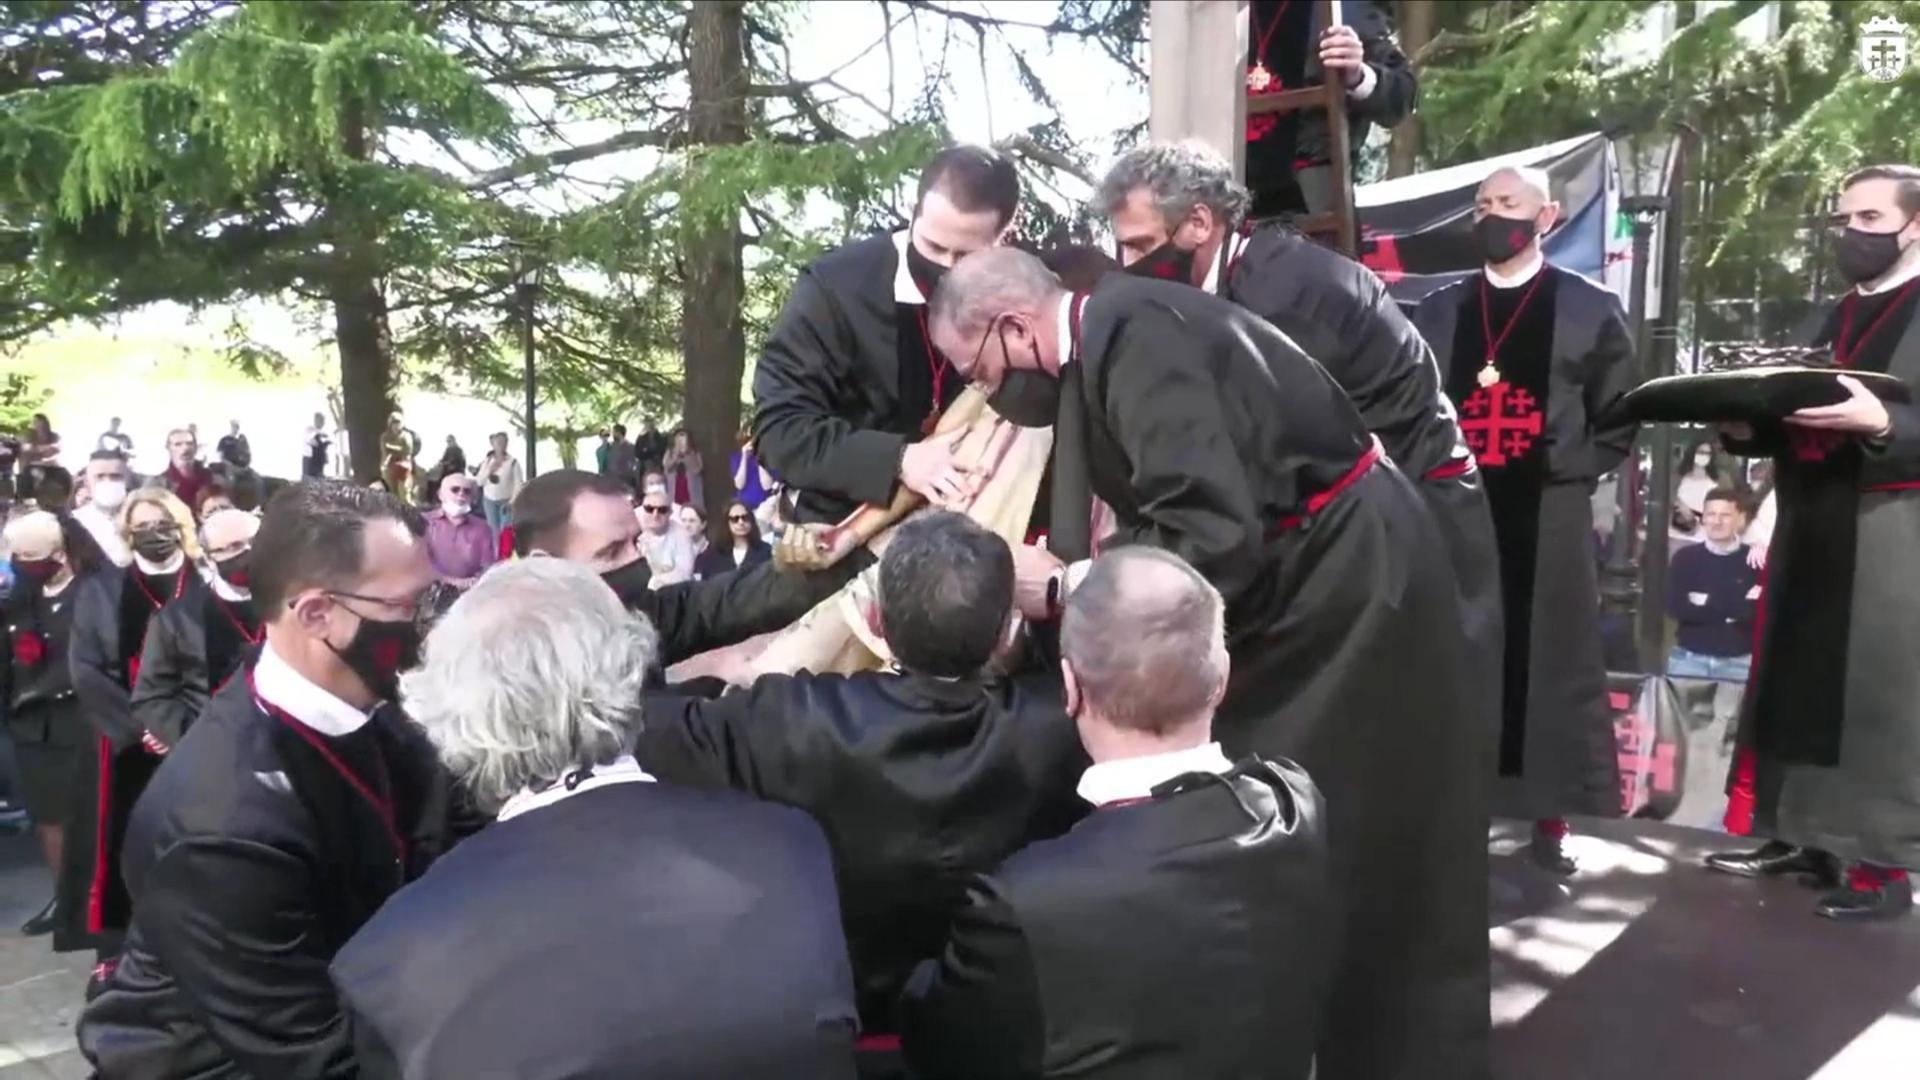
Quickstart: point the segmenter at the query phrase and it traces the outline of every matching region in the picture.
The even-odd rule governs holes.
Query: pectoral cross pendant
[[[1275,80],[1270,70],[1266,68],[1263,62],[1257,62],[1254,67],[1248,70],[1246,77],[1246,84],[1249,91],[1257,94],[1264,93],[1272,86]]]
[[[1490,387],[1501,381],[1503,377],[1501,373],[1490,358],[1482,369],[1478,372],[1477,379],[1478,385],[1483,388]]]

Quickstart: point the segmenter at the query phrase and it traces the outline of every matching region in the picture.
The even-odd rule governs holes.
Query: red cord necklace
[[[1490,387],[1504,378],[1496,365],[1499,349],[1517,325],[1548,268],[1543,264],[1527,287],[1514,311],[1497,336],[1492,331],[1489,302],[1489,280],[1484,273],[1480,276],[1480,312],[1486,349],[1483,367],[1476,377],[1480,387]]]
[[[242,620],[237,617],[228,603],[216,594],[214,598],[221,611],[248,645],[259,645],[264,638],[264,625],[249,632]]]
[[[1254,94],[1277,93],[1284,89],[1284,85],[1264,63],[1267,47],[1274,33],[1284,20],[1284,16],[1290,0],[1281,1],[1269,26],[1262,31],[1255,48],[1254,56],[1255,62],[1247,71],[1246,84],[1249,91]]]
[[[1832,346],[1836,367],[1851,368],[1860,348],[1875,334],[1894,312],[1901,307],[1907,296],[1920,282],[1919,277],[1900,287],[1887,305],[1863,331],[1858,337],[1850,341],[1853,320],[1861,293],[1851,291],[1842,301],[1840,307],[1840,323]]]
[[[941,416],[941,385],[948,367],[947,360],[932,346],[925,305],[915,308],[923,345],[927,355],[931,380],[930,408],[921,428],[923,436],[932,436]]]
[[[162,601],[146,583],[144,574],[137,571],[137,567],[134,580],[156,611],[169,601]],[[183,595],[186,577],[190,567],[184,564],[180,569],[171,600],[177,600]]]

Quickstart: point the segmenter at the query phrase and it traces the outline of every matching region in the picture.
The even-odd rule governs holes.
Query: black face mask
[[[423,628],[414,620],[374,620],[362,617],[353,637],[344,649],[329,647],[360,680],[369,692],[385,701],[397,701],[399,674],[418,664]]]
[[[1010,367],[1004,372],[1000,385],[988,398],[987,404],[998,415],[1017,426],[1033,428],[1050,427],[1056,422],[1060,397],[1059,380],[1038,370],[1039,359],[1037,345],[1033,345],[1036,369],[1018,369]],[[1005,336],[1005,322],[996,322],[994,332],[999,334],[1004,356],[1010,356]],[[983,335],[981,347],[976,353],[974,369],[978,367],[980,355],[984,353],[986,341]]]
[[[215,562],[215,567],[220,576],[230,585],[238,589],[250,589],[250,567],[251,551],[246,551]]]
[[[909,273],[925,298],[931,298],[936,288],[949,269],[934,262],[921,253],[909,235],[906,250],[907,265]]]
[[[170,531],[139,531],[132,535],[130,545],[135,552],[148,561],[154,563],[163,563],[172,558],[179,549],[180,543],[178,536]]]
[[[15,578],[24,585],[40,587],[59,572],[60,564],[57,560],[49,558],[33,560],[14,559],[11,564]]]
[[[1833,244],[1836,267],[1847,280],[1856,285],[1879,278],[1892,269],[1902,254],[1898,233],[1871,233],[1848,227],[1835,239]]]
[[[1517,219],[1500,217],[1489,214],[1474,223],[1472,231],[1473,243],[1478,254],[1488,263],[1501,263],[1510,260],[1526,249],[1538,235],[1534,219]]]
[[[1194,278],[1196,251],[1177,247],[1170,239],[1124,269],[1127,274],[1192,285]]]
[[[602,579],[624,603],[629,603],[632,598],[644,595],[650,587],[652,577],[650,565],[644,557],[602,574]]]

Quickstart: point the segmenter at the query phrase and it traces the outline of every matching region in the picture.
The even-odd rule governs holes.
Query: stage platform
[[[1642,822],[1580,822],[1568,847],[1584,867],[1569,883],[1548,876],[1515,852],[1526,836],[1523,826],[1503,823],[1493,830],[1491,940],[1493,961],[1494,1077],[1501,1080],[1890,1080],[1920,1076],[1920,917],[1867,925],[1836,925],[1811,915],[1813,893],[1790,882],[1747,882],[1699,870],[1699,856],[1724,844],[1725,836]],[[70,1034],[91,956],[54,956],[43,939],[22,939],[14,929],[43,902],[51,883],[27,837],[0,839],[0,1080],[64,1080],[88,1075]]]
[[[1535,868],[1519,850],[1527,829],[1503,822],[1494,829],[1490,940],[1493,958],[1494,1076],[1502,1080],[1885,1080],[1920,1077],[1920,917],[1865,924],[1837,924],[1811,914],[1816,893],[1792,881],[1749,881],[1707,872],[1699,866],[1703,854],[1730,846],[1725,835],[1643,822],[1577,822],[1568,847],[1583,869],[1566,882]]]

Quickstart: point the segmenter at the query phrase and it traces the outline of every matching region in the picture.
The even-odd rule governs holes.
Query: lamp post
[[[537,440],[536,413],[535,326],[536,306],[539,288],[539,265],[529,263],[515,281],[515,300],[521,316],[521,332],[524,367],[524,396],[525,464],[528,479],[537,474],[536,454]]]

